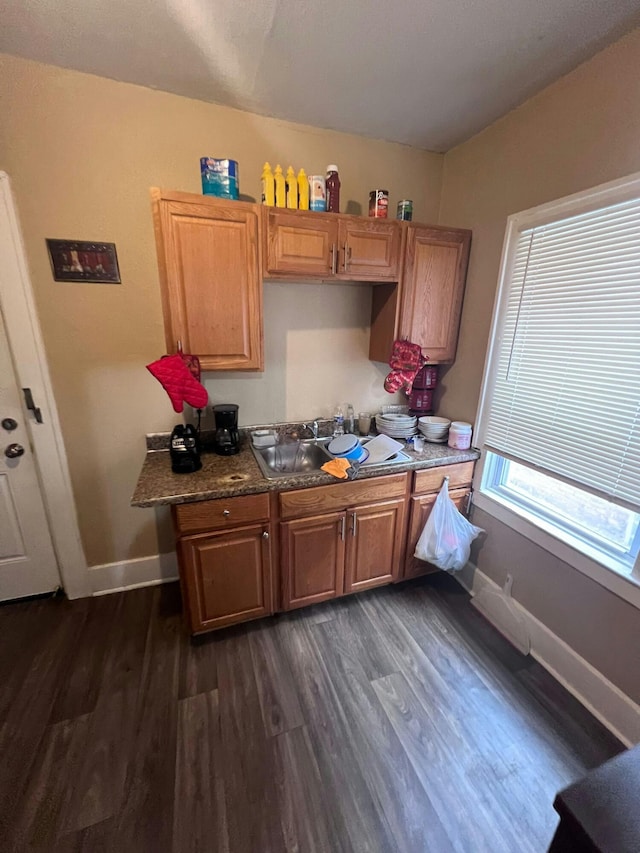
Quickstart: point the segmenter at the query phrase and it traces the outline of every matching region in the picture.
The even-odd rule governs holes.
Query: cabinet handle
[[[348,265],[350,261],[351,255],[351,249],[345,241],[344,247],[343,264],[343,268],[344,272],[347,272]]]
[[[464,513],[467,517],[469,514],[471,509],[473,498],[473,490],[471,487],[467,496],[466,504]]]
[[[266,531],[264,531],[262,535],[263,540],[265,540],[265,541],[269,540],[269,533]]]
[[[226,509],[224,510],[223,511],[223,516],[225,517],[229,517],[231,513],[230,510]]]
[[[346,524],[346,517],[344,514],[341,519],[341,540],[343,541],[345,540]]]
[[[351,532],[354,537],[356,536],[357,528],[357,517],[356,512],[352,512],[352,525]]]
[[[331,248],[331,273],[335,275],[337,272],[338,259],[337,254],[337,248],[335,242]]]

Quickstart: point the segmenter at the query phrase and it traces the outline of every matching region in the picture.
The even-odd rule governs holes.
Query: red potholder
[[[422,354],[421,346],[406,340],[396,340],[393,345],[389,365],[393,368],[384,381],[385,390],[392,394],[402,388],[408,396],[411,392],[415,377],[426,361]]]
[[[392,369],[405,371],[412,370],[418,370],[423,364],[425,360],[422,355],[422,351],[420,345],[411,342],[407,340],[396,340],[393,345],[392,352],[389,360],[389,364]]]
[[[166,356],[146,366],[151,373],[162,385],[168,394],[175,412],[183,412],[183,402],[200,409],[206,407],[208,400],[208,393],[202,384],[196,380],[187,366],[181,355]]]

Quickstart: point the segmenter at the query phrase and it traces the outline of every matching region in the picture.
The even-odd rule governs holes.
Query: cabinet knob
[[[263,540],[265,540],[265,541],[269,540],[269,533],[266,531],[264,531],[262,535]]]
[[[224,510],[223,511],[223,516],[225,517],[229,517],[231,513],[230,510],[226,509]]]

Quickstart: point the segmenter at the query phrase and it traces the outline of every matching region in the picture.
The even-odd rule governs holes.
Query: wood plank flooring
[[[73,602],[62,599],[24,602],[0,607],[0,849],[4,851],[116,851],[120,853],[279,853],[286,850],[302,853],[425,853],[541,853],[547,849],[558,820],[551,804],[557,791],[621,750],[619,743],[534,661],[519,654],[469,605],[468,596],[451,577],[441,575],[369,592],[191,640],[183,627],[177,584]]]

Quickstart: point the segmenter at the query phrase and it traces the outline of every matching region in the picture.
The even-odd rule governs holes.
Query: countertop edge
[[[271,480],[265,478],[259,470],[250,448],[233,457],[216,457],[209,460],[216,472],[210,473],[205,470],[191,474],[176,475],[170,471],[169,451],[151,450],[147,452],[136,488],[129,504],[135,508],[153,508],[248,495],[295,490],[352,481],[342,481],[322,472],[286,476]],[[412,459],[404,464],[382,465],[369,469],[360,469],[357,479],[362,480],[392,474],[444,466],[478,460],[481,455],[479,450],[473,448],[464,451],[453,450],[445,455],[427,458],[408,449],[403,450]],[[170,487],[160,485],[161,482],[176,484],[176,478],[184,479],[185,491],[181,493],[171,492]],[[213,481],[210,487],[198,489],[197,479],[204,474]],[[224,473],[225,461],[231,473]],[[223,485],[220,480],[226,481]]]

